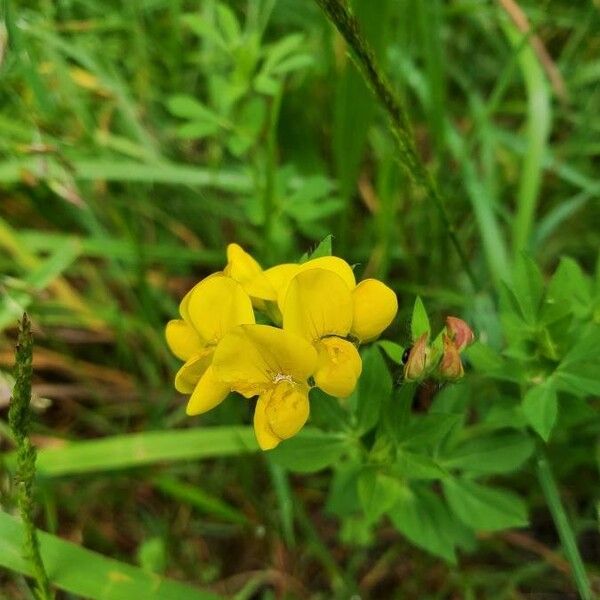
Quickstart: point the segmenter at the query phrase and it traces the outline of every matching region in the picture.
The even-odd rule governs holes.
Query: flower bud
[[[429,348],[427,343],[429,334],[426,332],[417,339],[409,352],[407,360],[404,369],[404,376],[407,381],[413,381],[421,378],[424,374],[429,365]]]
[[[464,375],[464,371],[460,356],[458,347],[454,341],[447,335],[443,333],[443,353],[440,365],[440,375],[446,379],[456,379],[460,378]]]
[[[465,321],[456,317],[448,316],[446,319],[446,326],[449,337],[454,343],[458,352],[461,352],[475,340],[473,332]]]

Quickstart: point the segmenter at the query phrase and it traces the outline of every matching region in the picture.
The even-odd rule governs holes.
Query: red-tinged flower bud
[[[417,339],[410,350],[404,369],[404,376],[407,381],[419,380],[424,374],[429,365],[429,360],[428,333],[426,332]]]
[[[446,319],[446,324],[448,335],[454,343],[458,351],[461,352],[474,341],[475,337],[473,332],[465,321],[456,317],[448,316]]]
[[[446,379],[456,379],[461,378],[464,374],[464,369],[460,357],[459,350],[455,342],[447,335],[443,333],[443,353],[440,365],[440,375]]]

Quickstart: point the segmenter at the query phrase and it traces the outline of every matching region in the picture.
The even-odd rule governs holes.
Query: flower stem
[[[34,522],[34,491],[36,450],[29,438],[32,365],[33,338],[32,338],[29,318],[25,312],[20,323],[16,352],[15,381],[9,409],[9,425],[17,445],[17,461],[14,481],[17,492],[18,507],[24,525],[25,537],[23,544],[24,554],[32,566],[33,576],[36,580],[35,595],[38,600],[51,600],[54,596],[42,561],[37,534]]]
[[[409,121],[404,107],[394,92],[390,83],[379,68],[372,50],[362,34],[357,20],[350,12],[344,0],[315,0],[331,21],[353,51],[357,67],[387,113],[400,150],[400,158],[412,179],[425,190],[429,199],[437,209],[451,241],[474,289],[479,287],[466,254],[457,236],[457,232],[448,215],[444,200],[437,188],[433,179],[418,153]]]
[[[574,532],[571,526],[561,501],[558,489],[547,458],[541,447],[538,447],[537,458],[537,469],[539,481],[561,541],[562,547],[571,566],[572,574],[580,596],[584,600],[591,600],[592,596],[589,582],[583,562],[577,546]]]

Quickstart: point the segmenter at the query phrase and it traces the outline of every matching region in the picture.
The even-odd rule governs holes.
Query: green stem
[[[548,460],[540,446],[537,453],[537,469],[539,481],[561,541],[562,546],[571,567],[574,580],[582,600],[592,600],[592,595],[586,571],[576,543],[575,535],[562,504],[557,486]]]
[[[412,179],[425,190],[429,199],[436,208],[446,229],[447,233],[474,288],[478,289],[478,284],[465,252],[457,236],[457,232],[450,219],[445,206],[445,201],[437,189],[432,177],[417,152],[414,138],[406,112],[402,104],[395,94],[391,85],[378,66],[373,52],[361,33],[359,25],[355,17],[351,14],[343,0],[315,0],[329,18],[354,53],[357,67],[387,113],[400,150],[400,158]]]
[[[24,546],[24,554],[31,563],[34,577],[36,581],[35,595],[38,600],[50,600],[54,597],[41,557],[37,533],[34,522],[34,493],[36,450],[29,438],[33,340],[28,316],[24,314],[20,324],[18,339],[16,350],[15,381],[9,409],[9,424],[17,445],[17,461],[14,481],[17,492],[18,505],[25,532]]]

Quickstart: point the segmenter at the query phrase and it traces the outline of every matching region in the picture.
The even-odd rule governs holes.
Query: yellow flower
[[[169,321],[166,328],[166,338],[171,351],[180,359],[186,361],[175,376],[175,386],[178,391],[185,394],[191,394],[186,410],[187,414],[194,415],[206,412],[220,403],[230,391],[229,387],[215,378],[212,362],[216,346],[229,330],[241,324],[250,324],[255,322],[251,301],[238,282],[221,274],[214,274],[204,279],[188,292],[180,304],[181,319]]]
[[[320,268],[314,268],[299,272],[289,283],[283,310],[283,329],[305,339],[313,345],[319,357],[314,375],[315,384],[328,394],[343,398],[349,396],[354,389],[362,368],[360,356],[354,344],[343,338],[349,334],[353,321],[353,308],[352,295],[348,285],[337,273]]]
[[[231,389],[240,393],[246,397],[259,396],[254,417],[254,427],[259,446],[264,450],[272,449],[285,439],[292,437],[302,428],[309,416],[308,386],[307,381],[315,369],[317,358],[314,348],[302,338],[284,330],[266,325],[242,325],[233,329],[221,340],[215,352],[213,366],[216,377]]]
[[[238,244],[233,243],[228,245],[227,250],[227,264],[222,273],[238,282],[252,299],[255,306],[260,309],[264,308],[264,301],[275,301],[277,296],[275,289],[272,285],[259,263],[248,253],[241,248]]]

